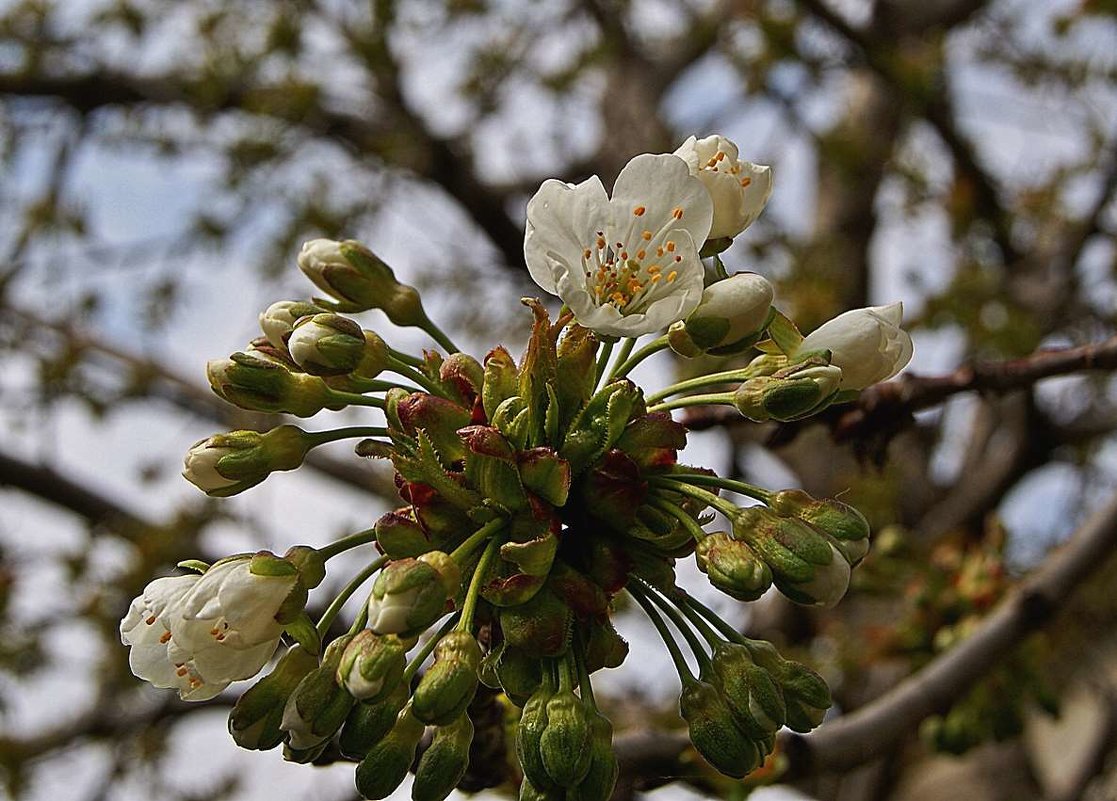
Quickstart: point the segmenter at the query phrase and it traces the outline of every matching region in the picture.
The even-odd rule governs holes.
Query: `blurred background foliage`
[[[254,313],[273,299],[305,295],[292,264],[299,242],[317,236],[362,238],[425,292],[436,316],[479,355],[499,341],[519,347],[526,323],[515,298],[534,293],[522,261],[523,205],[545,177],[610,179],[633,153],[672,151],[688,134],[723,133],[739,142],[743,157],[774,166],[777,188],[768,212],[724,257],[729,268],[759,271],[778,284],[778,301],[806,331],[846,308],[903,299],[917,352],[913,393],[876,393],[812,426],[745,427],[725,418],[692,419],[700,446],[732,472],[851,501],[874,523],[875,545],[847,601],[831,612],[808,611],[765,599],[740,624],[791,649],[826,672],[842,712],[857,708],[950,649],[1117,485],[1117,394],[1113,376],[1117,311],[1117,7],[1101,0],[574,0],[540,3],[515,0],[6,0],[0,3],[0,611],[0,779],[12,798],[258,798],[278,760],[264,756],[214,763],[182,780],[181,761],[224,736],[221,705],[190,706],[138,686],[115,631],[128,602],[150,578],[185,558],[318,538],[370,521],[394,502],[390,475],[343,452],[315,456],[291,495],[215,505],[187,489],[173,470],[190,441],[222,427],[268,427],[276,421],[223,406],[203,385],[202,364],[247,342]],[[1027,640],[946,710],[857,770],[799,781],[799,789],[819,799],[1069,799],[1117,793],[1111,749],[1117,738],[1117,668],[1110,558],[1033,640]],[[699,791],[738,798],[744,790],[705,773],[686,755],[627,773],[617,791],[624,798],[678,775]],[[613,698],[614,716],[632,730],[676,725],[663,697],[629,690]],[[1038,348],[1096,345],[1097,351],[1051,380],[1031,369]],[[1008,361],[1017,381],[974,383],[965,365]],[[334,775],[312,797],[352,798],[347,777]]]

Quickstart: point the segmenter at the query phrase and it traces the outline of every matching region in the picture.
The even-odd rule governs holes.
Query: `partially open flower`
[[[709,194],[678,156],[643,154],[632,159],[617,177],[611,200],[596,175],[575,186],[554,179],[545,181],[528,205],[524,255],[531,276],[543,289],[560,297],[569,306],[582,326],[606,335],[635,336],[656,331],[686,316],[700,302],[703,286],[703,269],[697,253],[708,235],[713,211]]]
[[[248,430],[214,435],[195,444],[187,453],[184,460],[183,477],[208,494],[217,497],[225,497],[236,494],[263,481],[271,472],[294,469],[300,466],[312,443],[305,431],[290,425],[275,428],[263,434]]]
[[[708,239],[734,238],[755,221],[764,209],[772,190],[771,168],[738,159],[738,146],[726,137],[714,135],[699,139],[691,135],[674,153],[686,161],[692,173],[703,182],[713,201],[713,217]]]
[[[797,353],[826,350],[832,351],[830,363],[842,369],[841,390],[859,390],[896,375],[911,359],[913,347],[910,335],[899,327],[902,319],[902,304],[897,302],[885,306],[869,307],[848,311],[825,323],[806,337],[797,349]]]

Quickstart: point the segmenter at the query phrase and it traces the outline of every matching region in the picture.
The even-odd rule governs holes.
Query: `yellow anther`
[[[676,248],[676,245],[674,241],[668,241],[666,244],[666,248],[667,252],[674,252]]]
[[[667,276],[667,282],[670,283],[674,282],[676,279],[678,274],[677,271],[672,270]]]
[[[165,644],[171,640],[172,636],[171,631],[165,631],[160,637],[159,641],[161,644]]]
[[[661,274],[656,273],[658,274],[653,274],[650,279],[651,283],[658,283],[662,278]]]
[[[148,625],[152,625],[156,622],[157,618],[157,616],[156,615],[152,615],[146,619],[145,622]]]
[[[606,246],[606,240],[602,237],[599,236],[596,241],[596,245],[598,249],[604,249]]]
[[[642,249],[636,252],[636,260],[643,261],[646,256],[646,251]]]
[[[634,216],[640,217],[644,215],[646,211],[646,207],[642,205],[634,207],[633,212]]]
[[[672,211],[672,217],[677,220],[681,220],[683,216],[684,212],[681,207],[675,207]]]
[[[585,248],[583,252],[583,259],[586,260],[590,259],[591,255],[591,251],[589,248]]]
[[[742,187],[748,187],[751,183],[751,177],[745,177],[739,180]]]
[[[653,236],[652,232],[648,230],[644,230],[641,235],[642,239],[648,242]]]
[[[176,674],[181,677],[186,676],[189,671],[184,665],[176,670]]]

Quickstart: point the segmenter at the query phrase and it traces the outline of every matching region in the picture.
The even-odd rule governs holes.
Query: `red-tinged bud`
[[[485,357],[483,386],[481,392],[484,410],[489,421],[493,420],[498,406],[505,401],[518,395],[519,388],[518,371],[513,358],[503,346],[494,349]]]
[[[632,419],[617,443],[617,448],[623,451],[637,464],[643,469],[649,469],[669,466],[676,463],[678,451],[686,446],[686,427],[672,419],[669,413],[657,412]]]
[[[461,352],[449,355],[441,365],[439,371],[440,383],[452,393],[456,401],[465,408],[472,409],[482,390],[484,382],[484,369],[476,359]]]
[[[637,464],[620,450],[612,450],[605,454],[604,460],[590,471],[583,486],[582,495],[586,510],[596,518],[606,522],[616,530],[622,532],[635,522],[636,513],[647,497],[648,487]]]
[[[410,557],[416,557],[432,549],[433,547],[427,534],[414,517],[413,511],[408,507],[384,514],[375,524],[376,539],[381,551],[394,560]]]
[[[457,433],[466,447],[465,464],[465,475],[470,484],[478,489],[485,498],[513,512],[528,508],[528,501],[515,460],[516,455],[511,445],[496,427],[474,425],[461,428]]]
[[[535,659],[558,656],[565,652],[568,647],[573,619],[572,609],[546,586],[539,590],[525,603],[500,610],[500,624],[506,641],[509,645],[522,651],[528,656]]]
[[[569,463],[558,455],[553,449],[546,447],[537,447],[519,453],[516,458],[522,483],[524,487],[554,506],[561,507],[566,503],[571,483],[571,471]]]
[[[592,332],[578,325],[571,325],[558,345],[555,387],[556,395],[560,409],[560,425],[563,431],[573,418],[592,396],[596,381],[595,364],[599,340]]]
[[[421,392],[415,392],[400,400],[395,410],[404,431],[413,436],[421,429],[425,431],[444,463],[449,464],[465,457],[465,449],[457,434],[458,430],[469,424],[471,415],[469,410],[451,401]]]

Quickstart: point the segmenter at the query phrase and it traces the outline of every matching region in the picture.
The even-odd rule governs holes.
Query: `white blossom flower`
[[[187,453],[184,459],[183,477],[206,493],[218,490],[240,483],[238,479],[231,479],[224,476],[217,470],[217,463],[222,457],[237,450],[231,447],[222,447],[215,445],[212,438],[207,438],[194,444]]]
[[[708,237],[714,239],[735,237],[755,221],[764,209],[772,190],[772,176],[770,167],[740,160],[737,145],[725,137],[715,135],[699,139],[691,135],[674,153],[686,161],[692,173],[701,180],[710,194],[713,204],[713,218]]]
[[[825,323],[806,337],[797,349],[796,353],[829,349],[831,353],[831,363],[842,370],[841,390],[858,390],[896,375],[911,360],[913,345],[910,335],[899,327],[902,319],[902,303],[896,302],[889,305],[857,309],[848,311]]]
[[[704,288],[700,304],[685,319],[671,326],[669,337],[672,348],[681,355],[692,357],[716,348],[729,348],[758,334],[767,321],[774,296],[774,288],[765,278],[755,273],[739,272]]]
[[[262,669],[277,647],[283,629],[274,617],[295,584],[297,576],[262,576],[250,572],[251,557],[243,556],[220,561],[203,574],[158,579],[147,586],[141,596],[135,599],[120,626],[121,640],[131,647],[130,664],[134,674],[160,688],[176,688],[183,699],[198,701],[214,697],[233,681],[252,677]]]
[[[709,194],[678,156],[643,154],[632,159],[617,177],[611,200],[596,175],[576,185],[547,180],[528,204],[524,255],[531,276],[542,289],[557,295],[568,305],[581,325],[606,335],[635,336],[656,331],[686,316],[701,300],[704,272],[697,253],[708,235],[713,212]]]

